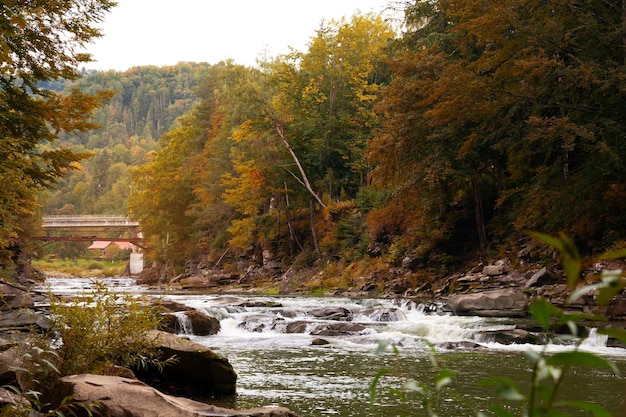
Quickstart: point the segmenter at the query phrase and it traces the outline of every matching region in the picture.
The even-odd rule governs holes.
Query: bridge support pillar
[[[136,275],[142,272],[144,267],[144,253],[134,252],[130,254],[129,268],[131,276],[132,275]]]

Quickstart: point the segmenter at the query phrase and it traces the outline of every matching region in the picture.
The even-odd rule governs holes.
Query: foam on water
[[[298,347],[309,345],[313,338],[322,337],[345,349],[373,348],[383,341],[405,347],[424,348],[427,342],[434,345],[464,342],[477,343],[486,348],[497,351],[510,352],[537,350],[559,351],[573,349],[572,345],[559,345],[505,344],[487,341],[481,336],[490,332],[515,329],[515,325],[510,320],[455,316],[447,314],[433,314],[434,305],[417,304],[411,300],[363,299],[312,297],[265,297],[194,294],[163,294],[163,298],[172,300],[205,313],[220,320],[221,332],[209,338],[196,338],[200,342],[226,346],[245,345],[257,348]],[[48,278],[43,288],[58,294],[77,294],[94,289],[94,279],[74,278]],[[626,349],[606,347],[607,337],[592,329],[588,337],[580,343],[579,349],[605,355],[626,357]],[[149,292],[145,287],[137,286],[133,278],[109,278],[98,280],[108,285],[112,291],[139,293]],[[327,308],[350,312],[347,318],[312,316],[313,311]],[[362,330],[333,332],[328,330],[329,326],[339,326],[338,322],[362,325]],[[289,334],[286,330],[288,325],[297,322],[303,323],[304,331]]]

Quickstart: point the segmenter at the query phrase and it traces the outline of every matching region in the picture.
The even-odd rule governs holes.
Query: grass
[[[128,263],[124,261],[115,261],[117,262],[88,259],[34,259],[32,262],[33,266],[47,274],[65,275],[79,277],[112,277],[122,275]]]

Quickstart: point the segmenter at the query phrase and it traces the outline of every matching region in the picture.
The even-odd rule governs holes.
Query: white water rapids
[[[488,335],[496,331],[514,329],[516,321],[505,319],[490,319],[427,313],[424,307],[407,300],[304,297],[263,297],[185,293],[158,293],[153,289],[137,286],[132,278],[100,279],[116,291],[155,295],[198,310],[219,320],[222,328],[217,335],[201,337],[193,335],[189,324],[178,314],[185,336],[212,349],[229,359],[238,374],[238,397],[228,406],[242,408],[273,404],[284,405],[305,416],[337,415],[353,416],[424,415],[412,405],[408,408],[394,407],[395,397],[387,395],[372,404],[368,403],[369,385],[381,368],[393,368],[404,375],[421,380],[432,377],[429,343],[442,352],[445,362],[461,369],[459,379],[472,387],[459,394],[470,402],[485,395],[476,390],[476,383],[496,370],[517,380],[529,370],[521,351],[545,349],[539,345],[495,343]],[[626,349],[606,347],[607,338],[592,331],[580,345],[581,349],[612,358],[622,367],[626,365]],[[92,288],[92,280],[75,278],[48,278],[46,289],[56,294],[74,295]],[[381,342],[397,347],[397,355],[389,348],[382,354],[375,353]],[[601,376],[611,387],[623,384],[622,378]],[[587,390],[607,391],[590,379]],[[549,351],[572,349],[568,346],[549,345]],[[329,344],[313,347],[312,340],[322,338]],[[577,384],[585,384],[583,376],[579,376]],[[624,406],[620,402],[611,406],[616,409]],[[458,413],[461,408],[445,405]],[[391,384],[401,384],[398,377]],[[610,401],[616,395],[608,393]],[[355,327],[336,327],[344,324]]]

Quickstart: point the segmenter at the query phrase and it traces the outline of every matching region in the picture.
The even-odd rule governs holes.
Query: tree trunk
[[[312,187],[304,170],[297,156],[286,139],[284,133],[283,126],[279,123],[275,121],[275,126],[278,133],[283,143],[292,157],[298,168],[301,178],[298,178],[301,183],[305,186],[311,195],[324,209],[326,205]]]
[[[285,200],[286,208],[285,210],[286,214],[286,218],[290,239],[290,254],[293,255],[294,251],[293,244],[296,243],[302,252],[303,248],[300,242],[295,234],[291,220],[290,210],[289,208],[290,204],[289,200],[289,196],[287,192],[287,185],[285,181]]]
[[[319,246],[314,224],[314,217],[313,212],[314,210],[313,199],[310,199],[309,208],[310,220],[310,224],[312,236],[313,241],[316,252],[319,256],[321,256],[321,252]]]
[[[480,248],[481,252],[483,255],[486,253],[487,243],[486,230],[485,228],[484,213],[481,195],[478,182],[472,174],[471,181],[473,190],[475,207],[475,214],[476,224]]]

